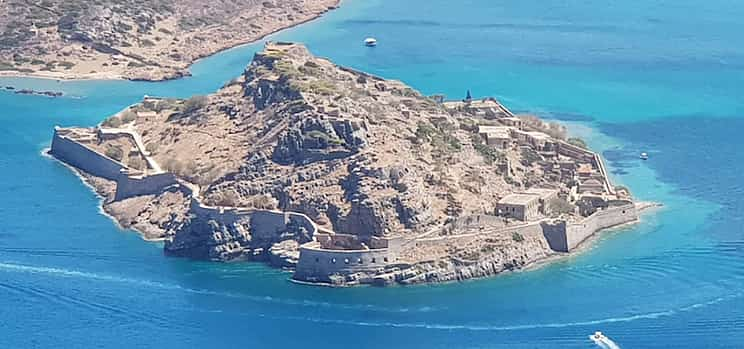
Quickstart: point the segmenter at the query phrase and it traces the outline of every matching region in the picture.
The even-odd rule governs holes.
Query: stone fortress
[[[91,175],[115,182],[114,201],[176,189],[184,193],[191,199],[191,213],[248,231],[266,240],[271,240],[290,231],[300,230],[306,241],[299,246],[299,253],[275,248],[269,255],[273,264],[294,269],[293,279],[301,282],[345,285],[361,283],[386,284],[403,281],[414,282],[424,281],[422,275],[406,272],[412,263],[408,250],[424,250],[430,246],[444,245],[473,238],[473,233],[438,237],[436,229],[414,237],[370,237],[363,239],[356,235],[340,234],[319,227],[305,213],[209,206],[201,203],[196,185],[163,170],[149,155],[136,131],[126,128],[56,128],[50,153],[55,157]],[[488,98],[480,101],[444,102],[445,108],[483,116],[500,123],[500,126],[478,125],[478,133],[488,146],[501,149],[524,147],[552,156],[553,162],[544,166],[561,179],[572,181],[572,186],[562,190],[555,188],[532,188],[506,195],[496,203],[497,211],[492,215],[462,217],[449,224],[461,228],[473,225],[485,236],[509,232],[514,236],[544,238],[553,252],[570,252],[597,231],[638,220],[636,206],[625,191],[617,192],[610,182],[600,155],[538,131],[529,131],[522,121],[494,99]],[[193,249],[205,250],[196,254],[216,260],[240,252],[238,243],[221,243],[230,232],[216,232],[209,238],[213,243],[202,246],[200,241],[178,236],[166,243],[166,251],[193,256]],[[118,140],[128,146],[127,158],[143,158],[145,167],[132,168],[106,154],[100,146],[104,140]],[[551,202],[560,196],[577,203],[582,211],[581,218],[550,218]],[[437,276],[427,275],[426,281],[461,279],[466,275]],[[237,232],[243,239],[249,234]],[[185,249],[190,253],[178,253]]]
[[[244,73],[213,94],[184,100],[148,97],[92,128],[55,128],[50,154],[80,171],[81,176],[104,198],[102,207],[124,227],[138,231],[148,240],[165,240],[164,251],[169,255],[217,261],[254,260],[293,270],[293,281],[316,284],[341,285],[439,282],[483,277],[522,268],[554,255],[571,252],[599,230],[636,221],[643,204],[635,204],[626,188],[612,186],[602,159],[578,139],[567,138],[563,127],[531,116],[517,116],[493,98],[448,101],[435,97],[426,97],[401,83],[359,72],[311,55],[301,44],[269,43],[264,51],[257,54]]]

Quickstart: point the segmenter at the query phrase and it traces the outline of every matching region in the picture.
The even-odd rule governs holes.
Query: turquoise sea
[[[161,244],[144,242],[133,232],[120,230],[98,210],[98,198],[62,165],[40,154],[50,143],[53,125],[92,125],[146,94],[184,97],[212,92],[241,72],[262,43],[235,48],[196,63],[192,78],[160,83],[109,81],[58,82],[53,80],[0,78],[0,84],[66,91],[67,97],[55,99],[0,93],[0,348],[188,348],[193,347],[254,348],[594,348],[587,336],[600,329],[621,348],[744,348],[744,164],[741,152],[744,147],[744,3],[730,0],[640,0],[636,1],[536,0],[513,1],[499,0],[349,0],[323,18],[273,35],[270,40],[304,41],[313,52],[343,64],[405,82],[428,94],[441,93],[460,99],[469,88],[475,96],[494,95],[513,109],[564,121],[606,157],[616,182],[631,187],[639,199],[664,202],[664,208],[644,217],[642,224],[602,234],[589,251],[532,271],[464,283],[412,287],[329,289],[289,283],[289,274],[253,263],[218,264],[163,257]],[[369,49],[360,44],[366,36],[376,36],[380,46]],[[645,163],[637,158],[641,150],[651,155]]]

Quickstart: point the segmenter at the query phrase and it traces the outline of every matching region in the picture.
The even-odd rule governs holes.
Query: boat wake
[[[275,320],[289,320],[348,326],[405,328],[413,328],[439,330],[494,331],[514,331],[549,328],[592,327],[605,324],[630,322],[668,317],[743,296],[744,292],[738,292],[723,297],[719,297],[706,302],[698,303],[664,311],[635,314],[626,316],[571,322],[521,324],[517,325],[465,324],[449,324],[422,322],[391,322],[361,321],[353,319],[340,319],[298,316],[278,316],[266,314],[249,314]],[[8,271],[49,274],[62,277],[71,277],[92,279],[110,282],[131,284],[146,287],[180,291],[215,296],[231,297],[264,303],[274,303],[283,305],[347,309],[386,312],[428,312],[441,310],[429,307],[417,308],[390,308],[369,304],[343,304],[305,300],[278,298],[267,296],[247,295],[227,292],[188,288],[173,284],[72,270],[58,268],[33,266],[4,262],[0,262],[0,269]],[[617,344],[607,338],[596,344],[605,348],[620,348]]]
[[[427,306],[419,307],[383,307],[371,304],[346,304],[298,299],[282,298],[269,296],[249,295],[229,292],[190,288],[174,284],[95,273],[51,267],[44,267],[4,262],[0,262],[0,270],[31,273],[39,273],[62,277],[81,278],[116,283],[121,283],[148,288],[167,290],[173,290],[195,294],[233,298],[246,300],[259,303],[272,303],[281,305],[355,310],[397,313],[420,312],[424,313],[442,310],[441,308]]]

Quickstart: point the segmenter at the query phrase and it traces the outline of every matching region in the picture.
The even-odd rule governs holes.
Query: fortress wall
[[[121,171],[125,166],[89,148],[78,142],[59,134],[58,130],[55,129],[50,152],[56,158],[74,167],[94,176],[101,177],[111,180],[117,180],[121,176]]]
[[[286,212],[228,207],[215,207],[205,206],[201,204],[196,200],[192,200],[191,211],[196,214],[210,217],[226,224],[230,224],[240,221],[250,220],[251,232],[252,236],[257,239],[275,239],[277,234],[286,231],[289,224],[294,224],[304,228],[308,231],[310,235],[314,235],[317,231],[315,224],[306,216],[302,214],[293,212]]]
[[[466,244],[477,238],[476,234],[469,234],[465,235],[460,235],[446,236],[434,238],[430,238],[417,240],[409,240],[404,247],[410,246],[417,247],[445,247],[450,246],[454,244]]]
[[[566,231],[567,231],[566,222],[564,221],[560,221],[552,223],[543,223],[542,226],[543,234],[552,250],[560,252],[569,252],[568,241]]]
[[[313,282],[317,281],[326,282],[330,281],[329,276],[334,274],[347,275],[359,272],[372,272],[380,270],[394,261],[394,257],[389,249],[353,250],[328,250],[316,248],[313,243],[301,246],[299,260],[293,278],[297,280]]]
[[[558,154],[577,159],[580,159],[587,162],[593,163],[595,154],[590,151],[577,146],[575,146],[566,142],[560,142],[558,148]]]
[[[130,177],[123,175],[118,179],[116,191],[115,200],[121,200],[135,196],[155,194],[162,192],[166,187],[177,184],[175,176],[171,173],[160,173],[139,178],[135,177]]]
[[[521,235],[525,238],[544,238],[543,229],[540,223],[531,223],[526,225],[525,225],[511,229],[507,229],[506,232],[509,236],[510,231]]]
[[[502,225],[506,219],[503,217],[492,215],[472,215],[470,216],[462,217],[455,220],[452,224],[453,228],[457,230],[468,228],[479,227],[485,227],[497,225]]]
[[[570,224],[566,227],[566,243],[569,252],[570,251],[596,232],[600,230],[627,223],[638,220],[638,213],[633,203],[628,203],[624,205],[612,207],[598,211],[589,217],[585,218],[582,222]]]

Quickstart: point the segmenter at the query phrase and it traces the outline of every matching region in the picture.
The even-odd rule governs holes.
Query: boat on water
[[[602,334],[602,332],[601,331],[597,331],[592,335],[592,339],[596,341],[601,341],[607,338]]]
[[[377,44],[377,40],[374,38],[373,38],[369,37],[371,38],[366,38],[364,41],[365,46],[372,47],[376,46]]]
[[[648,160],[648,154],[646,152],[642,152],[640,155],[640,159],[644,160]]]

